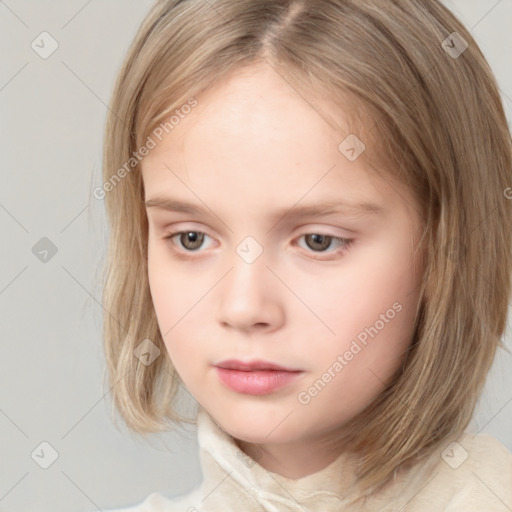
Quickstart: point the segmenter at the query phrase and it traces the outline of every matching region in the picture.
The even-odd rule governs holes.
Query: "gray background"
[[[0,224],[2,235],[0,278],[1,341],[0,374],[0,511],[70,512],[112,508],[138,503],[154,490],[170,497],[185,492],[201,480],[194,429],[180,436],[170,433],[150,437],[151,445],[131,433],[121,424],[119,431],[112,424],[108,389],[103,383],[104,365],[101,335],[101,290],[96,289],[97,271],[105,252],[107,233],[102,202],[91,196],[92,188],[101,185],[101,148],[104,122],[114,77],[141,20],[151,6],[151,0],[86,0],[30,1],[10,0],[0,3],[0,28],[3,56],[0,67],[0,104],[2,123],[1,153]],[[512,0],[452,0],[449,4],[471,30],[497,76],[510,123],[512,116],[512,71],[509,64],[512,53]],[[490,433],[512,451],[512,356],[500,350],[469,431]],[[31,48],[31,42],[45,30],[58,42],[58,49],[45,60]],[[31,457],[44,440],[58,452],[58,459],[44,470]],[[43,263],[33,252],[33,247],[46,236],[58,251]],[[510,322],[505,343],[512,347]]]

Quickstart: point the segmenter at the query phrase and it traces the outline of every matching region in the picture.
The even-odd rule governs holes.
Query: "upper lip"
[[[215,364],[214,366],[227,369],[240,370],[244,371],[267,370],[294,371],[301,371],[301,370],[285,367],[268,361],[262,360],[257,360],[243,361],[232,359],[224,360],[220,362]]]

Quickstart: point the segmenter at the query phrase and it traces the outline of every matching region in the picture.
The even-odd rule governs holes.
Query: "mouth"
[[[241,394],[254,395],[263,395],[275,392],[293,383],[304,371],[284,367],[277,364],[259,360],[257,361],[244,362],[233,360],[227,361],[223,361],[214,365],[221,383],[231,390]]]
[[[268,361],[260,360],[253,360],[245,362],[231,359],[232,360],[225,360],[213,365],[217,367],[232,370],[247,371],[271,371],[294,372],[299,372],[303,370],[282,366]]]

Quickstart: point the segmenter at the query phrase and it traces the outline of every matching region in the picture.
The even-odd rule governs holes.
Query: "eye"
[[[176,236],[181,244],[181,248],[185,249],[186,252],[197,252],[197,249],[201,247],[205,238],[206,237],[210,238],[207,234],[197,231],[184,231],[180,232],[171,233],[163,238],[173,240]]]
[[[298,240],[304,238],[307,248],[311,249],[313,252],[320,253],[326,252],[326,249],[332,246],[333,241],[338,243],[338,247],[341,247],[341,252],[347,251],[353,241],[352,239],[346,239],[318,233],[311,233],[300,236]],[[327,252],[333,252],[332,250]],[[301,246],[300,244],[297,245]]]
[[[319,253],[342,253],[348,251],[354,239],[347,239],[319,233],[308,233],[299,237],[299,241],[304,238],[307,248],[311,250],[308,252]],[[171,233],[163,238],[172,241],[174,246],[178,242],[174,242],[175,237],[179,242],[178,251],[180,250],[186,253],[200,252],[199,250],[204,243],[205,237],[210,238],[207,234],[197,231],[180,231]],[[337,243],[340,251],[327,251],[327,249],[333,245],[333,241]],[[298,245],[304,248],[300,243]]]

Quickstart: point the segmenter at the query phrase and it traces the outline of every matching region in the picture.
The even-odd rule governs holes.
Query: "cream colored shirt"
[[[198,438],[203,481],[190,492],[171,500],[157,493],[152,493],[139,505],[125,509],[118,509],[103,512],[274,512],[280,511],[301,512],[353,511],[379,512],[512,512],[512,454],[501,444],[489,435],[465,433],[456,443],[449,443],[419,468],[412,469],[400,478],[383,494],[373,497],[359,507],[348,506],[343,496],[344,483],[350,480],[351,471],[350,463],[343,455],[322,470],[297,480],[289,479],[268,471],[241,451],[230,436],[219,427],[205,410],[199,407],[198,420]]]

